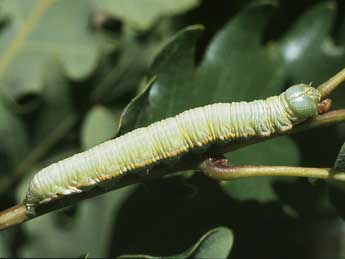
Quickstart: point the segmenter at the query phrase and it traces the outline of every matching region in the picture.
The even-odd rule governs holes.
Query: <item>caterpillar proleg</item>
[[[317,89],[305,84],[298,84],[291,87],[278,96],[269,97],[265,100],[257,100],[249,102],[218,103],[189,110],[175,116],[154,123],[146,127],[139,128],[112,140],[108,141],[93,148],[53,164],[39,171],[32,179],[25,200],[26,205],[34,205],[46,202],[61,196],[83,191],[83,188],[95,185],[141,169],[145,172],[148,167],[165,160],[175,158],[192,151],[204,148],[213,143],[229,141],[239,139],[244,139],[256,136],[268,136],[276,132],[283,132],[289,130],[295,125],[317,114],[320,101],[320,94]]]

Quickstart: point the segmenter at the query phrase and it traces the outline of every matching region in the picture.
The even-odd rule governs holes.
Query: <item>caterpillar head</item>
[[[318,112],[318,107],[320,102],[321,96],[318,90],[306,84],[298,84],[290,87],[285,91],[285,98],[289,107],[293,113],[297,118],[298,121],[302,121],[317,114]]]

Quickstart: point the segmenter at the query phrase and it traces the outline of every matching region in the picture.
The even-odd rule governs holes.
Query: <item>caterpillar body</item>
[[[49,201],[63,195],[67,195],[78,192],[82,192],[83,188],[95,185],[141,169],[145,171],[148,167],[165,160],[175,158],[194,150],[206,147],[210,144],[221,141],[228,141],[258,136],[268,136],[275,132],[283,132],[289,130],[295,125],[317,114],[321,96],[318,90],[306,84],[298,84],[291,87],[278,96],[269,97],[265,100],[259,100],[248,102],[218,103],[197,108],[186,111],[174,117],[165,119],[154,123],[146,127],[140,128],[88,150],[53,164],[41,170],[33,177],[25,198],[26,205],[35,205]]]

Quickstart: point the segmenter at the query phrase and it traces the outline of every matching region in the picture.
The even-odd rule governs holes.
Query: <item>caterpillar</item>
[[[295,125],[317,114],[319,109],[321,96],[318,90],[306,84],[298,84],[290,87],[284,92],[278,96],[269,97],[265,100],[257,100],[249,102],[217,103],[188,110],[177,115],[154,123],[146,127],[136,129],[112,140],[107,141],[84,152],[76,154],[63,160],[50,165],[37,173],[31,181],[24,201],[27,206],[37,205],[63,196],[81,192],[87,187],[91,187],[136,171],[144,171],[151,166],[163,161],[176,158],[195,150],[206,148],[211,144],[239,139],[245,139],[256,136],[265,137],[277,132],[284,132],[290,129]]]

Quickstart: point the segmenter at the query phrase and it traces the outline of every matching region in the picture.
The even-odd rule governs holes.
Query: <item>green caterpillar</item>
[[[317,114],[321,96],[317,89],[305,84],[299,84],[290,87],[280,95],[250,102],[218,103],[185,111],[177,116],[153,123],[147,127],[140,128],[81,153],[53,164],[41,170],[33,177],[25,199],[26,205],[34,205],[46,202],[64,195],[81,192],[85,189],[132,172],[143,169],[144,173],[148,167],[165,160],[175,158],[194,150],[204,148],[213,143],[242,139],[258,136],[268,136],[275,132],[283,132],[289,130],[295,125]]]

